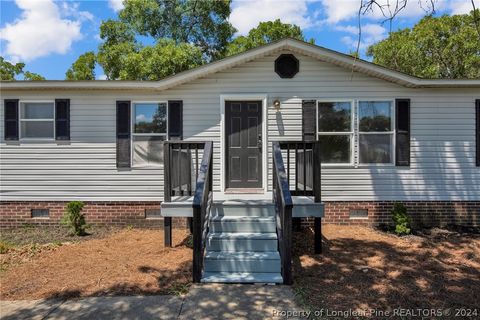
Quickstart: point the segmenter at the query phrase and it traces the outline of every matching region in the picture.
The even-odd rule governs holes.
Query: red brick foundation
[[[427,227],[453,225],[470,226],[480,226],[480,201],[460,201],[456,202],[438,201],[407,201],[402,202],[405,206],[414,226],[421,227]],[[325,211],[325,216],[322,222],[336,224],[366,224],[371,225],[392,224],[391,211],[395,202],[393,201],[370,201],[352,202],[345,201],[341,202],[326,202]],[[368,209],[368,218],[350,218],[350,212],[353,209]]]
[[[145,218],[145,209],[160,209],[160,202],[86,202],[82,212],[85,216],[87,223],[96,225],[106,224],[111,225],[126,226],[131,225],[136,227],[163,228],[163,218]],[[45,226],[58,225],[60,220],[64,214],[67,202],[44,202],[34,201],[30,202],[22,201],[0,202],[0,229],[12,228],[27,225],[36,225]],[[31,209],[49,209],[49,218],[31,218]],[[173,218],[173,227],[186,227],[186,219],[182,218]]]
[[[402,203],[407,207],[408,213],[412,218],[412,222],[415,226],[424,227],[452,225],[471,226],[480,227],[480,201],[462,201],[456,202],[434,201],[411,201]],[[155,219],[145,218],[145,209],[159,209],[161,202],[85,202],[84,212],[88,224],[103,224],[125,226],[130,225],[138,227],[148,227],[157,228],[163,226],[163,219]],[[0,203],[0,228],[11,228],[26,225],[57,225],[64,213],[66,202],[42,202],[6,201]],[[326,202],[324,223],[337,224],[362,224],[371,225],[392,224],[390,213],[393,207],[394,201],[376,201],[354,202],[343,201],[341,202]],[[50,218],[31,218],[31,209],[50,209]],[[368,219],[350,218],[350,209],[368,209]],[[186,227],[185,219],[179,218],[172,221],[175,227]],[[310,223],[306,219],[303,223]]]

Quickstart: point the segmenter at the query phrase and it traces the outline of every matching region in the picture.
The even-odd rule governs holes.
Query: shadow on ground
[[[401,238],[366,228],[359,229],[342,227],[341,232],[332,225],[330,231],[324,232],[323,255],[312,255],[313,235],[310,229],[294,233],[294,287],[302,304],[317,310],[323,308],[342,311],[351,309],[356,310],[375,309],[384,311],[399,308],[437,308],[441,309],[452,308],[479,308],[480,284],[480,260],[479,249],[480,237],[476,235],[461,235],[454,233],[437,235],[413,236]]]

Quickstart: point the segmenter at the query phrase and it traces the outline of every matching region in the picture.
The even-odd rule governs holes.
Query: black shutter
[[[302,100],[302,135],[304,141],[316,141],[316,100]]]
[[[480,99],[479,99],[477,100],[476,101],[476,166],[480,166]]]
[[[396,162],[396,166],[410,166],[410,99],[396,99],[395,103],[396,105]]]
[[[183,140],[183,101],[168,101],[168,126],[169,130],[168,135],[168,139],[173,140]]]
[[[56,99],[55,102],[55,140],[70,140],[70,99]]]
[[[4,136],[5,140],[19,140],[19,99],[5,99],[4,102],[4,108],[5,112],[4,119]]]
[[[131,133],[130,108],[130,101],[117,101],[116,106],[116,131],[117,139],[116,143],[117,161],[117,167],[122,168],[129,168],[131,165],[131,156],[130,137]]]

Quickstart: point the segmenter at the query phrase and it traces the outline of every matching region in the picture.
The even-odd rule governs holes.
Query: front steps
[[[270,201],[231,201],[215,202],[211,210],[210,229],[207,238],[206,250],[204,258],[204,270],[201,282],[250,283],[282,283],[280,256],[279,256],[276,230],[275,209]]]

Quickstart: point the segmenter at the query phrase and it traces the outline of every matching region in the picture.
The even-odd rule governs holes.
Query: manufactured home
[[[322,223],[342,223],[387,224],[391,222],[390,211],[396,201],[404,203],[414,222],[420,225],[480,225],[480,80],[431,80],[417,78],[317,46],[292,39],[285,39],[157,81],[23,81],[1,82],[0,136],[1,178],[0,227],[6,228],[30,224],[57,224],[68,201],[85,200],[84,212],[88,223],[127,224],[165,227],[167,244],[172,224],[191,218],[194,237],[194,281],[291,283],[290,255],[292,220],[301,217],[313,223],[318,234]]]

